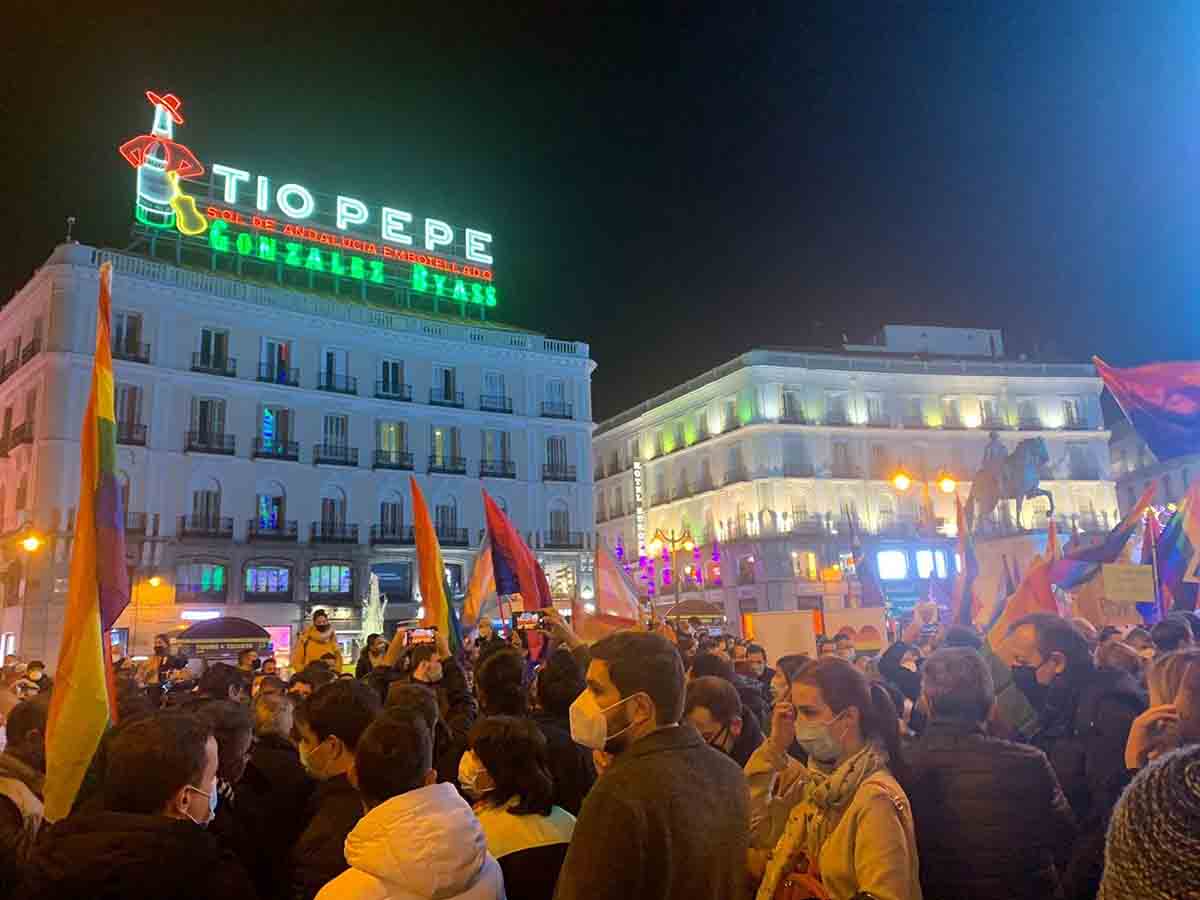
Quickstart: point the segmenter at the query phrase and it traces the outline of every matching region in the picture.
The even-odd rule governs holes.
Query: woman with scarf
[[[863,892],[881,900],[922,900],[912,809],[896,775],[903,765],[899,750],[899,720],[891,699],[880,685],[871,685],[853,665],[837,657],[825,657],[805,665],[790,678],[788,699],[775,705],[771,738],[762,744],[744,768],[750,789],[752,844],[747,864],[753,878],[760,881],[756,900],[788,900],[813,897],[847,900]],[[808,763],[803,765],[786,753],[793,737],[808,754]]]

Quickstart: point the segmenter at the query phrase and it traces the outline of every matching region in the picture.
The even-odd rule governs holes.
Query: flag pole
[[[1158,566],[1157,539],[1151,541],[1152,572],[1154,589],[1154,598],[1155,608],[1161,618],[1166,614],[1162,607],[1162,601],[1161,586],[1159,578]],[[1150,518],[1153,514],[1153,510],[1148,508],[1145,513],[1145,528],[1152,529]]]

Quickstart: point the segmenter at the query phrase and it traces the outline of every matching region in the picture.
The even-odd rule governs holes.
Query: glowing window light
[[[907,491],[911,486],[912,482],[910,476],[903,472],[899,472],[893,476],[892,481],[893,486],[899,491]]]
[[[907,556],[903,551],[895,550],[885,550],[877,553],[877,568],[881,580],[902,580],[908,577],[908,567]]]
[[[957,488],[957,483],[954,478],[947,475],[939,479],[938,484],[940,490],[946,494],[954,494]]]
[[[917,577],[922,579],[929,578],[934,570],[934,559],[932,551],[928,550],[919,550],[915,553],[917,572]]]

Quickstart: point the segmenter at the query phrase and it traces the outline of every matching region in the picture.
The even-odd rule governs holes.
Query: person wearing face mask
[[[170,680],[172,672],[186,668],[187,660],[181,657],[172,657],[169,652],[169,636],[165,634],[158,634],[154,638],[152,655],[138,666],[137,680],[145,686],[146,693],[156,709],[162,704],[165,686]]]
[[[767,651],[760,645],[751,643],[746,646],[746,656],[751,676],[758,681],[765,691],[770,692],[775,672],[767,663]]]
[[[550,900],[575,826],[575,817],[552,802],[553,780],[548,765],[545,739],[536,725],[527,718],[501,715],[483,718],[471,729],[470,748],[460,762],[459,783],[465,795],[472,800],[486,839],[489,853],[501,863],[507,895],[526,900]]]
[[[890,900],[922,900],[919,866],[911,807],[898,779],[907,774],[899,748],[899,723],[895,707],[882,685],[871,685],[853,665],[839,658],[826,656],[799,670],[790,686],[790,702],[776,704],[771,739],[763,743],[744,769],[751,797],[752,850],[746,855],[750,877],[759,881],[758,900],[771,900],[784,883],[803,885],[819,881],[818,888],[834,900],[849,900],[861,893]],[[787,747],[793,735],[809,754],[807,766],[788,757]]]
[[[53,688],[53,681],[50,676],[45,673],[45,663],[40,660],[33,660],[28,665],[25,678],[35,684],[37,693],[47,693]]]
[[[834,639],[835,654],[839,657],[849,662],[853,662],[856,657],[856,649],[852,637],[847,634],[837,634]]]
[[[49,827],[31,857],[24,882],[14,895],[26,900],[74,900],[85,897],[132,897],[145,894],[156,873],[170,873],[172,900],[211,900],[218,897],[253,898],[257,895],[243,867],[232,853],[222,849],[207,828],[217,806],[218,747],[210,729],[193,714],[169,711],[141,718],[121,727],[111,736],[103,785],[103,812],[78,812]]]
[[[292,663],[293,671],[301,672],[311,664],[319,662],[325,654],[333,654],[337,659],[341,659],[336,634],[325,609],[316,609],[312,615],[312,624],[299,637],[295,654]]]
[[[713,676],[704,676],[688,683],[684,711],[685,719],[691,723],[710,746],[734,760],[740,766],[744,766],[764,739],[757,721],[753,716],[743,717],[741,701],[735,688],[726,680]]]
[[[378,697],[369,687],[355,680],[339,680],[320,688],[295,711],[294,718],[300,761],[309,776],[318,782],[304,817],[305,825],[291,852],[292,872],[291,876],[292,896],[296,900],[312,900],[322,886],[347,868],[342,849],[346,838],[363,814],[361,799],[348,778],[358,740],[379,714],[381,707]]]
[[[369,634],[359,657],[356,667],[355,677],[363,679],[375,669],[385,667],[388,643],[381,634]]]
[[[555,893],[556,900],[629,900],[643,897],[658,900],[729,900],[746,897],[747,791],[740,769],[730,759],[709,749],[691,723],[680,724],[684,701],[683,665],[673,645],[659,634],[625,631],[608,636],[592,646],[584,691],[570,708],[571,734],[576,743],[607,755],[612,761],[585,798]]]
[[[41,696],[19,703],[7,717],[7,743],[0,757],[0,885],[11,886],[16,884],[34,846],[43,818],[43,788],[45,768],[45,732],[48,715],[49,697]],[[0,896],[5,896],[5,888],[0,887]]]

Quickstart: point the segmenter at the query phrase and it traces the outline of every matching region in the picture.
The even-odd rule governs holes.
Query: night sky
[[[1196,314],[1200,252],[1200,13],[1192,3],[1144,2],[965,3],[946,7],[886,3],[688,4],[506,4],[527,12],[464,12],[461,4],[343,4],[377,14],[330,13],[338,4],[198,4],[205,16],[180,15],[183,4],[159,3],[115,16],[96,13],[102,4],[20,3],[6,7],[3,36],[0,296],[7,298],[49,254],[73,214],[81,242],[122,248],[128,243],[134,173],[116,153],[117,144],[149,128],[145,88],[179,94],[187,122],[176,135],[200,155],[280,177],[494,231],[500,320],[589,343],[598,366],[593,383],[596,417],[608,416],[756,345],[811,345],[867,336],[885,321],[1003,327],[1011,349],[1083,360],[1095,352],[1118,364],[1199,356]]]

